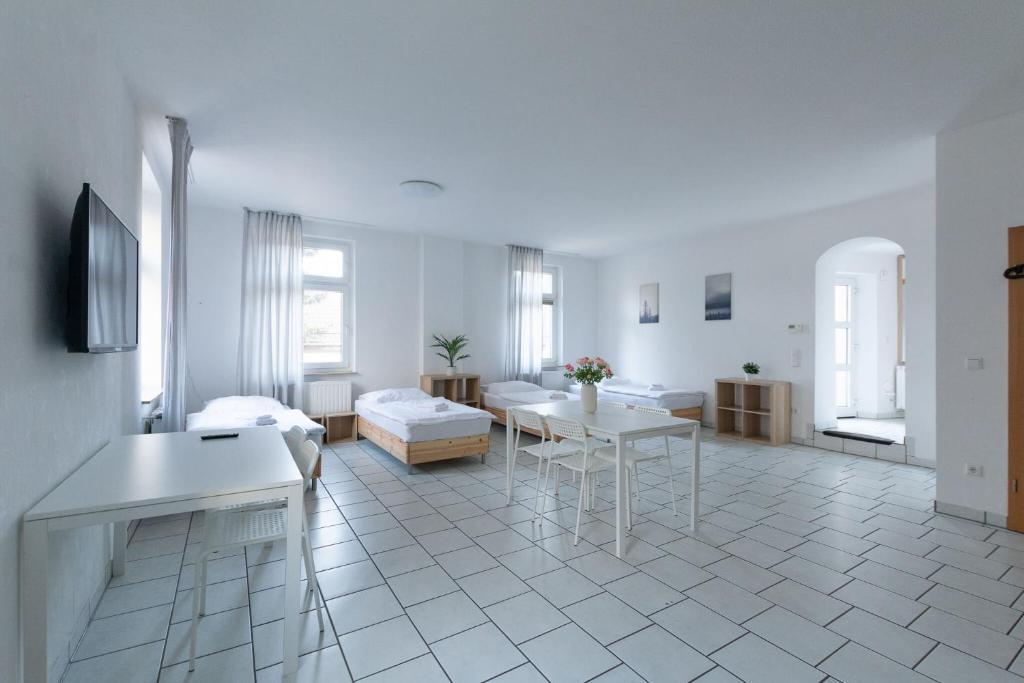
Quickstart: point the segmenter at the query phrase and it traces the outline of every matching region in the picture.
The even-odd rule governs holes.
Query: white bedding
[[[428,400],[392,401],[381,403],[359,399],[355,401],[355,412],[363,417],[408,443],[476,435],[489,433],[493,415],[478,409],[438,398]],[[432,406],[440,402],[448,404],[448,410],[436,413]]]
[[[660,392],[648,391],[646,386],[630,384],[614,384],[604,388],[603,381],[598,387],[598,396],[600,400],[616,401],[625,403],[629,405],[644,405],[672,410],[693,408],[702,406],[704,398],[703,392],[683,389],[669,389]],[[573,384],[568,390],[578,395],[580,390],[579,385]],[[626,388],[628,391],[619,391]]]
[[[186,431],[217,429],[239,429],[257,426],[257,418],[263,415],[271,415],[276,421],[276,425],[284,433],[297,424],[306,431],[308,437],[321,447],[325,428],[309,419],[301,410],[292,409],[271,398],[259,396],[232,396],[215,399],[207,403],[203,410],[186,416]]]
[[[544,403],[560,400],[579,400],[579,396],[569,392],[553,389],[545,389],[535,384],[517,381],[491,384],[484,388],[484,405],[491,408],[504,409],[513,406]]]

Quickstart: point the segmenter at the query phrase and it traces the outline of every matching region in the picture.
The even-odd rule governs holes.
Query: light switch
[[[793,349],[791,355],[791,363],[792,367],[796,368],[801,366],[802,358],[801,349]]]
[[[979,370],[983,369],[983,359],[980,357],[969,357],[965,359],[965,366],[967,370]]]

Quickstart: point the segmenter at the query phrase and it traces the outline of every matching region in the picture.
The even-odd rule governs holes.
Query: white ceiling
[[[187,117],[194,141],[192,201],[203,204],[266,208],[494,243],[514,242],[597,256],[667,233],[693,232],[844,203],[934,180],[934,136],[939,130],[1024,106],[1024,2],[1013,0],[722,1],[635,2],[631,0],[366,2],[117,1],[100,5],[126,75],[144,110]],[[440,198],[419,201],[402,195],[397,184],[409,178],[430,178],[447,188]]]

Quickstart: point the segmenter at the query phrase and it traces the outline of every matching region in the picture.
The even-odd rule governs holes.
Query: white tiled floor
[[[708,439],[703,448],[703,521],[697,538],[687,534],[688,516],[672,514],[663,465],[643,470],[632,536],[624,559],[614,558],[610,483],[599,488],[597,509],[584,516],[579,546],[572,546],[575,494],[570,486],[546,500],[544,525],[530,523],[534,463],[519,461],[514,505],[504,505],[504,432],[496,427],[486,465],[474,459],[430,465],[415,474],[366,442],[327,449],[321,486],[307,498],[320,587],[328,613],[323,634],[312,611],[304,613],[300,681],[687,681],[888,681],[893,680],[1005,681],[1024,673],[1024,536],[931,513],[935,471],[803,447],[775,448]],[[187,633],[195,550],[202,533],[202,515],[145,521],[133,535],[127,575],[111,582],[66,675],[65,681],[265,681],[280,680],[283,549],[255,547],[211,563],[207,616],[201,621],[197,672],[187,677]],[[689,469],[688,442],[674,439],[677,488],[684,491]]]

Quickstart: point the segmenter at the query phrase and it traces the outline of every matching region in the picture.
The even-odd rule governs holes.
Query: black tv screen
[[[68,293],[68,351],[99,353],[135,350],[138,343],[138,308],[139,252],[137,239],[86,182],[77,202],[71,227],[71,242]]]

